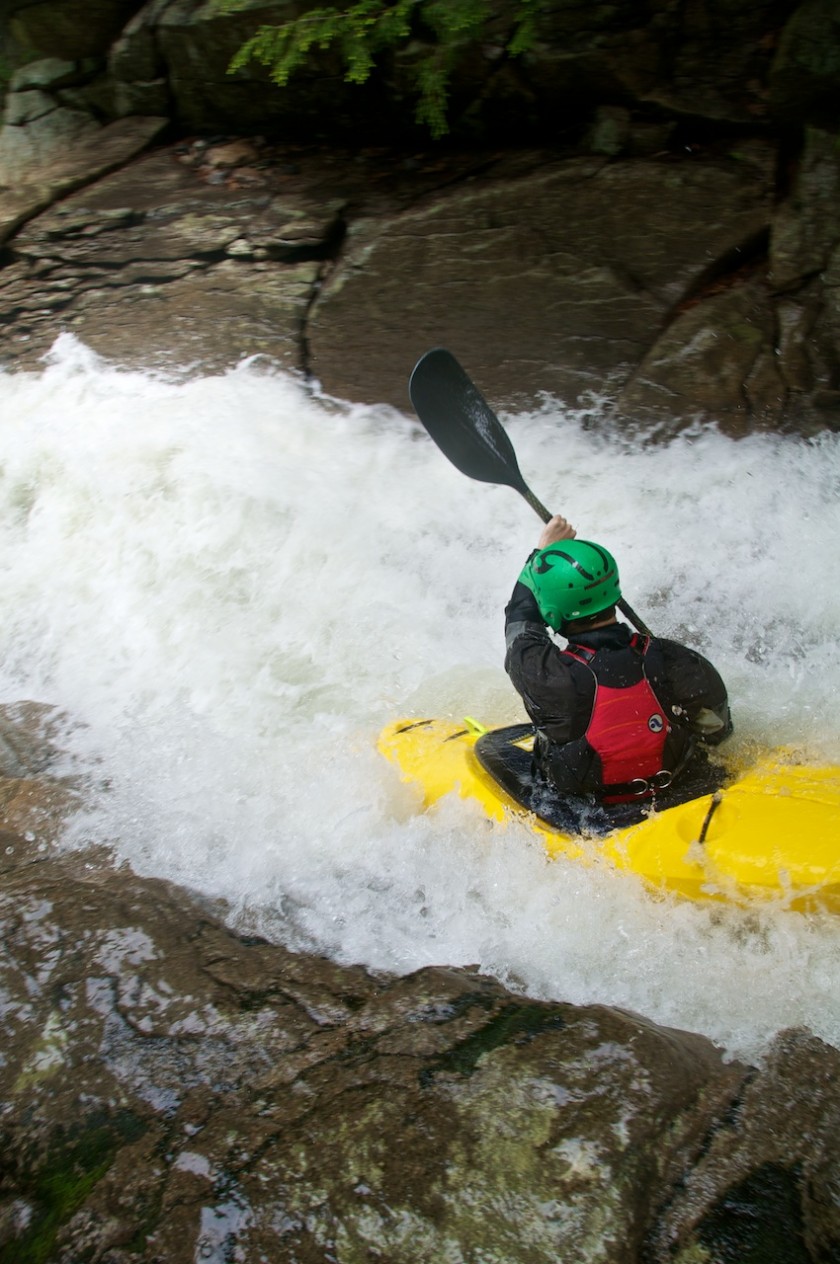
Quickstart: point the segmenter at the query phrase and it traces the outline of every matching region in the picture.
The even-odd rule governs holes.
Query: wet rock
[[[7,364],[44,355],[60,332],[71,329],[96,351],[124,363],[180,371],[220,372],[257,353],[314,378],[333,396],[406,408],[405,382],[417,354],[433,345],[450,345],[494,404],[520,406],[550,394],[573,408],[597,405],[614,424],[671,432],[698,419],[712,419],[733,433],[772,427],[812,433],[840,423],[836,397],[840,305],[833,279],[838,236],[833,136],[813,128],[788,198],[774,211],[772,150],[758,141],[721,156],[558,160],[539,151],[427,160],[394,169],[387,152],[357,161],[338,154],[297,154],[258,142],[181,143],[148,155],[35,217],[26,197],[19,218],[33,217],[15,236],[0,276],[0,308],[12,332],[1,350]],[[260,169],[210,164],[212,152],[231,162],[259,153]],[[12,214],[20,201],[8,191],[0,201]],[[30,188],[30,195],[48,200],[50,189]]]
[[[520,10],[511,0],[494,6],[481,48],[467,50],[454,67],[452,125],[462,141],[495,137],[510,143],[532,128],[547,139],[588,127],[589,114],[601,103],[625,102],[648,109],[662,107],[681,117],[711,118],[726,123],[751,123],[766,110],[765,81],[773,52],[773,39],[796,5],[794,0],[762,0],[747,7],[724,0],[699,7],[635,3],[618,6],[602,0],[587,6],[540,6],[530,15],[533,37],[525,57],[504,55]],[[230,59],[261,24],[281,24],[290,14],[282,0],[261,0],[226,11],[200,0],[135,0],[127,5],[108,0],[84,6],[77,0],[54,0],[36,5],[10,0],[10,39],[15,65],[47,56],[76,59],[98,56],[106,65],[110,86],[101,94],[119,118],[122,102],[137,101],[138,85],[167,80],[173,120],[182,128],[202,131],[280,129],[285,139],[350,139],[361,131],[392,142],[396,134],[415,132],[417,58],[430,51],[421,26],[401,56],[380,58],[372,81],[362,88],[345,83],[345,65],[334,49],[312,49],[312,59],[294,78],[292,91],[279,92],[271,86],[267,70],[256,63],[230,75]],[[795,48],[778,70],[780,83],[790,78],[784,67],[796,62]],[[810,24],[802,21],[803,34],[788,37],[796,46],[809,36]],[[827,33],[824,20],[817,28],[821,39]]]
[[[20,838],[18,865],[6,869],[0,894],[5,1040],[1,1072],[3,1197],[0,1222],[7,1249],[45,1259],[102,1258],[178,1262],[202,1257],[384,1259],[400,1264],[420,1258],[535,1262],[577,1259],[614,1264],[696,1258],[733,1235],[732,1217],[752,1226],[760,1212],[765,1239],[795,1228],[814,1261],[837,1232],[838,1211],[830,1195],[838,1132],[837,1053],[796,1032],[780,1041],[765,1071],[724,1064],[708,1041],[615,1010],[529,1001],[468,970],[426,969],[404,978],[379,976],[234,935],[211,909],[176,888],[112,867],[105,854],[45,855]]]
[[[774,112],[788,123],[807,123],[830,127],[835,125],[840,105],[840,14],[832,0],[808,0],[795,9],[784,29],[769,74],[769,92]]]
[[[0,844],[0,874],[44,858],[62,835],[67,820],[81,805],[83,792],[76,768],[63,752],[74,723],[70,718],[48,705],[25,701],[0,707],[0,830],[3,840]]]
[[[7,185],[13,185],[22,173],[42,171],[76,144],[100,131],[86,112],[60,107],[50,95],[36,90],[10,93],[7,103],[4,126],[0,135],[0,179]]]
[[[617,406],[622,415],[654,423],[664,417],[680,418],[685,425],[713,417],[728,433],[743,434],[764,425],[771,430],[780,428],[787,398],[786,384],[780,374],[774,350],[775,326],[766,285],[755,282],[724,290],[690,306],[674,320],[642,362],[619,397]]]
[[[840,1130],[840,1054],[804,1031],[783,1033],[762,1068],[724,1062],[709,1041],[615,1009],[532,1001],[469,969],[427,968],[405,977],[378,975],[237,934],[224,923],[227,909],[117,865],[106,846],[73,853],[58,846],[58,829],[84,801],[66,782],[55,740],[66,720],[43,708],[21,703],[1,714],[6,743],[21,766],[42,771],[0,791],[0,999],[4,1028],[0,1075],[0,1251],[9,1259],[190,1264],[199,1258],[412,1262],[418,1259],[518,1263],[665,1264],[752,1258],[826,1264],[840,1244],[840,1207],[835,1190]],[[29,795],[28,816],[15,806]]]
[[[62,743],[66,741],[72,721],[48,705],[31,702],[21,702],[0,707],[0,776],[9,779],[35,776],[63,761]]]
[[[835,1186],[840,1165],[840,1120],[836,1095],[840,1075],[840,1055],[806,1032],[796,1030],[780,1035],[761,1073],[747,1076],[727,1118],[718,1126],[703,1157],[695,1165],[663,1215],[655,1233],[654,1258],[686,1262],[693,1259],[767,1259],[792,1264],[835,1260],[840,1248],[840,1203]]]
[[[159,118],[132,118],[102,127],[87,125],[68,151],[60,135],[51,132],[43,150],[26,149],[26,161],[17,150],[13,128],[4,128],[0,136],[0,245],[18,228],[61,196],[121,166],[146,147],[165,125],[167,120]]]
[[[258,150],[254,145],[244,139],[226,144],[208,147],[204,156],[205,160],[211,167],[232,168],[252,162],[258,157]]]
[[[10,0],[7,6],[8,38],[19,62],[34,60],[31,54],[67,60],[79,60],[100,55],[120,31],[125,23],[141,5],[142,0],[93,0],[88,4],[81,4],[76,0],[55,0],[51,3],[30,3],[26,0]]]
[[[840,37],[831,0],[763,0],[747,7],[729,0],[700,5],[538,6],[525,56],[504,55],[517,10],[506,0],[491,16],[483,45],[469,48],[452,73],[450,141],[434,148],[413,124],[418,61],[429,51],[421,35],[398,57],[383,56],[364,90],[347,84],[336,48],[320,50],[281,93],[258,65],[229,74],[230,57],[260,22],[283,22],[288,6],[269,0],[226,13],[198,0],[153,0],[121,7],[101,0],[82,37],[66,34],[78,14],[75,0],[11,1],[11,77],[0,149],[0,240],[9,242],[0,272],[0,309],[13,330],[0,349],[5,364],[33,363],[68,328],[120,361],[191,371],[221,371],[245,356],[263,353],[319,382],[328,394],[407,408],[404,384],[415,358],[432,344],[449,344],[495,403],[532,405],[548,394],[620,426],[646,426],[667,434],[699,416],[737,433],[774,426],[807,434],[840,425],[837,175],[836,87]],[[35,217],[52,203],[126,162],[170,123],[179,138],[176,161],[220,203],[165,246],[151,230],[125,269],[109,253],[59,265]],[[131,194],[148,229],[159,196],[161,223],[176,225],[167,190],[141,162]],[[255,208],[260,194],[294,203],[288,224],[264,231]]]
[[[840,243],[840,168],[836,134],[812,127],[805,130],[802,154],[788,193],[775,213],[770,244],[769,278],[778,295],[774,306],[779,327],[778,344],[779,368],[791,392],[791,409],[804,417],[812,416],[816,423],[840,428],[840,410],[832,393],[840,380],[840,293],[837,286],[837,254]]]
[[[591,396],[620,389],[672,312],[714,266],[766,229],[769,219],[768,172],[745,164],[637,161],[611,164],[592,158],[556,163],[516,179],[473,179],[388,222],[359,220],[352,224],[340,262],[319,293],[309,321],[312,370],[333,394],[372,402],[381,398],[404,407],[406,367],[414,351],[441,344],[451,347],[492,400],[512,404],[535,400],[544,391],[577,408]]]
[[[341,216],[341,202],[291,195],[277,197],[261,185],[239,189],[208,185],[175,161],[169,150],[142,159],[138,165],[71,196],[22,230],[15,239],[16,265],[0,275],[0,304],[11,316],[21,346],[44,353],[59,328],[72,330],[95,350],[123,362],[174,368],[195,362],[205,369],[227,368],[245,356],[265,353],[287,368],[299,366],[304,319],[322,268],[321,261]]]
[[[694,1152],[713,1115],[742,1079],[703,1039],[664,1031],[617,1011],[528,1002],[467,971],[426,970],[404,979],[381,978],[238,938],[184,893],[78,857],[53,856],[6,873],[0,898],[6,1030],[1,1082],[6,1235],[18,1251],[47,1249],[45,1258],[68,1258],[146,1239],[142,1259],[191,1260],[203,1252],[241,1250],[283,1259],[318,1250],[349,1261],[365,1250],[394,1261],[446,1257],[549,1261],[586,1243],[589,1260],[618,1261],[635,1259],[667,1156]],[[56,1207],[54,1185],[72,1180],[75,1195]]]

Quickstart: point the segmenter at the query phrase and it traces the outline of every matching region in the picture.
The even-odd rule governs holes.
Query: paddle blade
[[[480,481],[509,486],[519,492],[544,522],[548,523],[552,515],[529,488],[522,477],[511,441],[492,409],[453,355],[443,347],[426,352],[416,364],[409,381],[409,394],[417,415],[429,434],[453,465],[467,476]],[[644,635],[653,635],[622,598],[617,604],[630,622]]]
[[[477,388],[452,354],[444,348],[436,348],[426,353],[416,364],[409,382],[409,395],[418,417],[432,438],[455,467],[473,479],[512,487],[523,495],[528,494],[511,442],[497,417]]]

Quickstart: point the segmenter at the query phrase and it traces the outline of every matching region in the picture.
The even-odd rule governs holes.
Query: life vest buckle
[[[671,770],[661,770],[649,778],[635,778],[629,784],[627,792],[635,797],[642,797],[667,788],[671,783],[673,778]]]

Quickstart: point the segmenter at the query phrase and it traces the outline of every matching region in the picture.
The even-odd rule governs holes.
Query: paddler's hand
[[[541,549],[563,540],[569,540],[575,538],[576,532],[573,526],[561,515],[556,514],[545,525],[541,534],[537,547]]]

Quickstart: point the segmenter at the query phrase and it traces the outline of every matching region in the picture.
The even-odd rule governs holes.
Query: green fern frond
[[[430,58],[421,63],[417,71],[417,77],[419,89],[419,99],[415,114],[417,122],[426,126],[434,139],[439,139],[448,132],[447,113],[449,96],[448,91],[449,71]]]
[[[285,87],[293,74],[305,63],[311,51],[337,45],[345,67],[345,81],[361,85],[371,77],[379,53],[406,45],[412,37],[416,21],[436,38],[436,46],[420,59],[415,70],[418,99],[416,118],[438,139],[447,132],[448,85],[454,66],[468,44],[480,40],[491,14],[490,0],[357,0],[342,9],[332,6],[313,10],[278,26],[262,25],[242,46],[230,62],[229,72],[238,71],[254,60],[267,67],[274,83]],[[517,57],[534,45],[539,0],[519,0],[517,23],[507,47],[508,54]],[[219,12],[242,10],[248,0],[211,0]]]
[[[513,57],[520,56],[529,51],[534,47],[537,37],[537,16],[539,4],[539,0],[521,0],[519,13],[515,30],[507,46],[508,54]]]

